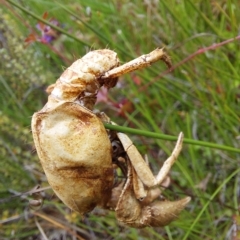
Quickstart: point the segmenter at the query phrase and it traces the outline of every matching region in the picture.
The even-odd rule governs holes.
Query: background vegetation
[[[0,83],[0,239],[240,239],[240,220],[239,213],[240,191],[240,124],[240,64],[239,26],[240,20],[239,0],[173,0],[163,1],[155,0],[133,1],[117,0],[109,1],[83,0],[71,1],[1,0],[0,19],[0,54],[1,58]],[[113,212],[104,212],[97,210],[91,213],[83,220],[76,214],[63,205],[48,187],[47,182],[34,149],[30,128],[31,115],[46,103],[47,96],[44,90],[50,84],[55,82],[64,69],[91,49],[109,48],[116,51],[123,63],[159,47],[165,46],[174,66],[172,72],[166,71],[164,64],[158,63],[149,68],[122,77],[117,87],[108,93],[101,91],[97,108],[105,112],[120,125],[147,131],[175,136],[182,130],[189,141],[185,142],[183,151],[171,172],[171,186],[163,192],[168,199],[176,199],[188,195],[192,196],[192,201],[177,221],[164,228],[147,228],[138,230],[122,226],[117,222]],[[142,136],[130,135],[141,152],[148,154],[152,169],[156,172],[173,149],[174,142],[146,137]],[[40,209],[32,210],[29,206],[29,201],[36,196],[28,192],[38,184],[48,189],[41,193],[45,203]],[[39,20],[51,22],[49,38],[44,30],[48,27]],[[210,143],[218,144],[214,148],[210,147]],[[221,149],[227,146],[231,148]]]

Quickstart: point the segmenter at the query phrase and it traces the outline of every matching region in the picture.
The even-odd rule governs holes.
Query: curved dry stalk
[[[141,69],[147,67],[156,62],[160,60],[164,61],[168,68],[171,68],[172,66],[170,57],[166,54],[163,48],[158,48],[148,54],[143,55],[135,59],[120,66],[110,70],[106,72],[101,76],[100,75],[100,79],[104,79],[115,78],[133,71]]]

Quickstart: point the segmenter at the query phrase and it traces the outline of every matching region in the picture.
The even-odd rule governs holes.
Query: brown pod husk
[[[111,153],[111,145],[102,122],[93,113],[86,109],[75,103],[64,103],[51,110],[42,112],[34,113],[32,121],[32,128],[35,146],[43,168],[49,182],[55,192],[64,203],[72,209],[82,214],[91,211],[97,205],[104,205],[110,196],[113,182],[113,175]]]

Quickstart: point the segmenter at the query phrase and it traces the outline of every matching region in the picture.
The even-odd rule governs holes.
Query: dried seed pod
[[[154,176],[149,167],[126,134],[118,133],[107,133],[101,121],[111,122],[109,118],[102,114],[97,115],[92,112],[98,90],[103,85],[111,89],[116,83],[117,77],[125,73],[147,66],[161,59],[169,66],[171,66],[169,57],[164,53],[163,49],[157,49],[130,62],[118,67],[119,61],[115,52],[105,49],[90,52],[67,68],[55,84],[51,85],[47,91],[50,95],[47,103],[42,110],[34,114],[32,120],[32,133],[37,152],[50,185],[58,196],[67,206],[83,215],[92,210],[96,205],[106,208],[115,209],[118,220],[131,227],[140,228],[148,226],[163,226],[175,219],[180,212],[190,200],[190,197],[174,202],[164,202],[156,200],[161,192],[156,187],[162,184],[180,152],[182,147],[183,134],[180,133],[177,143],[171,155],[165,162],[158,174]],[[114,187],[114,165],[118,166],[127,177],[126,181]]]
[[[49,182],[55,192],[62,201],[72,209],[82,214],[90,211],[97,205],[104,206],[110,197],[113,184],[112,153],[112,147],[106,131],[100,119],[90,111],[95,103],[96,97],[100,84],[97,79],[105,72],[117,66],[119,61],[115,52],[106,49],[91,52],[75,62],[63,73],[54,86],[51,86],[50,95],[47,103],[43,109],[32,116],[32,130],[35,146],[43,168]]]
[[[107,49],[102,50],[98,50],[90,52],[80,59],[74,62],[71,66],[67,68],[56,82],[55,85],[51,85],[49,90],[47,91],[51,93],[48,100],[47,107],[52,108],[56,103],[63,102],[74,102],[79,104],[91,110],[92,110],[94,105],[96,101],[96,96],[100,87],[106,83],[107,87],[113,87],[116,82],[116,78],[108,78],[100,83],[99,78],[105,73],[119,65],[119,61],[116,53]],[[114,82],[111,86],[110,82]]]

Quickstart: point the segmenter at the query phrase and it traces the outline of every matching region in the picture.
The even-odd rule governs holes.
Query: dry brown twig
[[[165,53],[164,48],[158,48],[148,54],[143,55],[124,64],[120,66],[110,70],[104,73],[100,78],[101,79],[111,78],[115,78],[133,71],[141,69],[147,67],[156,62],[160,60],[163,60],[168,67],[169,68],[173,67],[172,66],[170,57]]]

